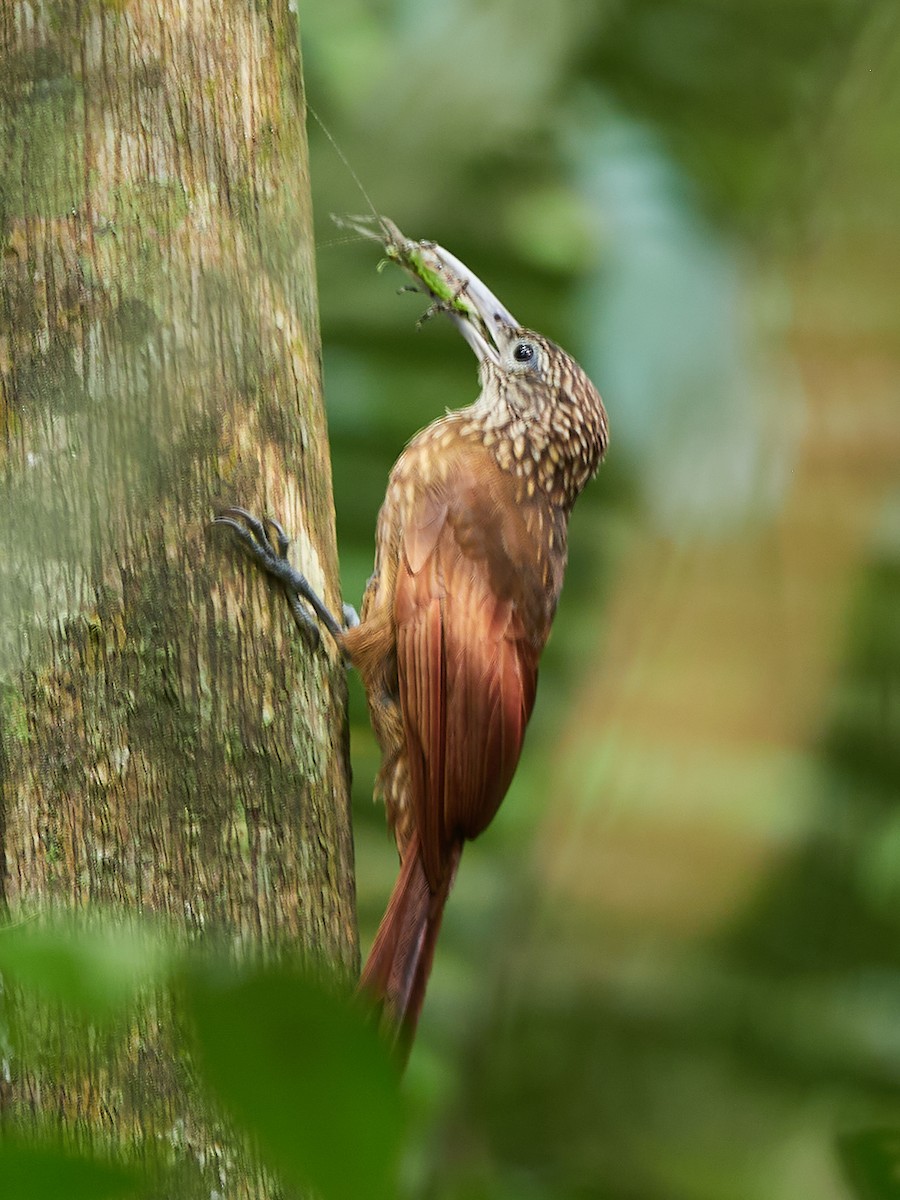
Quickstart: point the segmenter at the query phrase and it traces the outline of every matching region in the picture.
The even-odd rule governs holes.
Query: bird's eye
[[[518,363],[527,364],[534,361],[536,353],[534,345],[530,342],[526,341],[519,341],[515,346],[513,352],[513,357]]]

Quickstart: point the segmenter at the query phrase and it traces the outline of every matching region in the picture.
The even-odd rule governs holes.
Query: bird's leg
[[[280,523],[270,516],[260,520],[239,506],[222,509],[212,523],[230,528],[244,550],[264,571],[282,584],[295,622],[302,633],[317,644],[320,637],[319,623],[324,626],[340,646],[342,633],[360,623],[352,606],[344,605],[342,610],[343,624],[339,623],[312,587],[306,577],[291,564],[287,557],[290,540]],[[306,603],[315,615],[315,620],[302,601]]]

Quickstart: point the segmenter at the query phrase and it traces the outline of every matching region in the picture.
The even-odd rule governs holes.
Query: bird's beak
[[[518,328],[518,323],[512,314],[478,277],[455,256],[436,243],[432,243],[430,249],[441,266],[443,274],[452,285],[454,300],[444,306],[480,362],[488,360],[499,366],[502,349],[507,344],[511,330]]]
[[[499,367],[503,348],[508,342],[513,331],[519,328],[514,317],[491,291],[456,257],[435,242],[423,240],[415,241],[406,237],[389,218],[373,216],[333,218],[340,227],[380,242],[383,246],[388,260],[398,263],[432,296],[438,309],[449,314],[473,350],[480,363],[491,362]]]

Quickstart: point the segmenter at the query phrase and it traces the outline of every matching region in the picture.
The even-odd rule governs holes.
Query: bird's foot
[[[291,564],[287,557],[290,539],[279,522],[272,517],[258,518],[240,507],[228,507],[218,512],[212,524],[228,527],[246,553],[268,574],[282,584],[295,622],[302,633],[318,645],[320,638],[319,622],[339,642],[344,629],[359,623],[355,611],[348,605],[343,606],[344,627],[342,627],[312,587],[306,577]]]

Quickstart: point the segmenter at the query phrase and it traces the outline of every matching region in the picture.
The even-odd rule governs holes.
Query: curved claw
[[[242,547],[266,573],[279,581],[284,588],[295,622],[304,634],[319,640],[320,634],[315,620],[300,601],[304,600],[336,641],[340,642],[343,629],[309,583],[304,575],[293,567],[286,556],[291,540],[279,522],[270,515],[260,519],[241,507],[231,506],[222,509],[214,516],[212,524],[228,527],[236,535]]]
[[[276,551],[280,557],[286,557],[287,551],[291,543],[291,540],[280,523],[273,516],[266,516],[264,519],[267,539],[271,545],[273,541],[270,530],[275,530],[275,543],[277,547]]]
[[[267,517],[261,520],[241,507],[234,506],[221,509],[213,519],[213,524],[226,525],[235,531],[246,544],[253,542],[259,547],[269,550],[278,557],[284,557],[289,546],[290,542],[282,527],[273,518]],[[277,544],[273,541],[268,529],[269,524],[276,529]]]

